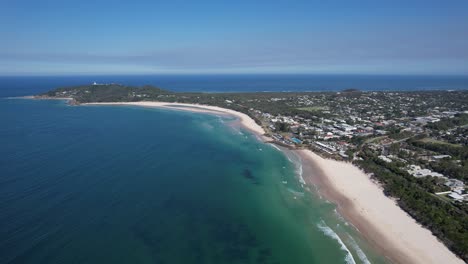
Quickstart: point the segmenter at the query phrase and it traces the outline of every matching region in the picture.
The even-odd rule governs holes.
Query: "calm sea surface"
[[[49,101],[2,98],[0,102],[0,243],[0,263],[271,263],[383,263],[383,258],[377,255],[336,212],[334,206],[316,195],[314,190],[308,192],[300,183],[301,168],[293,154],[281,152],[273,146],[261,143],[252,135],[233,125],[232,119],[218,116],[147,108],[108,106],[69,106],[63,101]],[[124,82],[128,84],[160,83],[156,76],[147,80],[134,77],[114,80],[103,78],[74,77],[4,78],[0,79],[0,97],[34,94],[57,86],[92,82]],[[222,91],[247,89],[249,91],[295,89],[284,81],[275,82],[270,86],[262,79],[258,80],[259,86],[249,86],[247,79],[233,83],[219,80],[220,86],[204,81],[179,81],[165,77],[160,86],[174,90]],[[307,90],[308,85],[297,81],[302,90]]]
[[[468,89],[468,76],[396,76],[336,75],[161,75],[163,76],[154,75],[150,76],[72,76],[50,77],[0,77],[0,97],[9,96],[29,95],[40,92],[44,92],[57,87],[74,85],[89,84],[95,81],[99,83],[117,83],[129,85],[142,85],[149,84],[173,91],[212,92],[244,92],[279,91],[339,91],[345,89],[354,88],[363,90],[453,90]]]

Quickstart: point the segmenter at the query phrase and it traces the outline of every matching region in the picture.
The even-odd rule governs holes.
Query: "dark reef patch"
[[[246,168],[245,168],[242,173],[243,177],[249,180],[256,185],[260,184],[259,180],[255,177],[250,169]]]

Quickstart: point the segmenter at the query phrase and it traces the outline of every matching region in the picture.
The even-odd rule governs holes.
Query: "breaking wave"
[[[279,151],[281,151],[281,149],[275,145],[274,144],[270,144],[271,146]]]
[[[351,240],[351,244],[350,246],[355,250],[357,254],[359,259],[364,263],[367,264],[371,264],[371,263],[365,254],[354,239],[353,238],[352,236],[348,235],[350,240]]]
[[[346,263],[351,264],[356,264],[356,263],[350,251],[346,246],[339,236],[328,226],[327,226],[323,220],[321,220],[321,222],[317,224],[317,227],[327,236],[335,240],[341,245],[341,249],[345,251],[346,251],[346,255],[345,259]]]

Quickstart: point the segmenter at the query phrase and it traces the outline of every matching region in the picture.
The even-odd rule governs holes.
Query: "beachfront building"
[[[456,201],[463,201],[465,197],[464,196],[459,194],[460,193],[452,192],[449,195],[448,193],[448,197],[449,197]]]
[[[464,188],[464,184],[461,180],[455,179],[448,179],[445,183],[444,185],[450,188],[452,189],[450,190],[455,190],[462,189]]]
[[[415,177],[425,177],[430,176],[435,177],[446,178],[444,175],[436,172],[434,172],[428,169],[422,169],[420,166],[416,165],[410,165],[408,170],[407,171],[409,174]]]
[[[380,157],[378,158],[388,163],[392,162],[392,159],[391,159],[386,156],[382,155],[381,155],[377,157]]]

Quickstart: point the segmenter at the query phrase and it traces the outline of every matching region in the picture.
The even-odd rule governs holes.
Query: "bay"
[[[309,191],[300,183],[300,166],[293,154],[279,151],[273,146],[262,143],[247,131],[235,126],[232,118],[204,114],[136,107],[102,106],[69,106],[63,101],[52,101],[13,99],[0,99],[0,106],[0,183],[0,254],[2,263],[369,263],[384,262],[336,212],[334,205],[320,198],[313,189]]]

